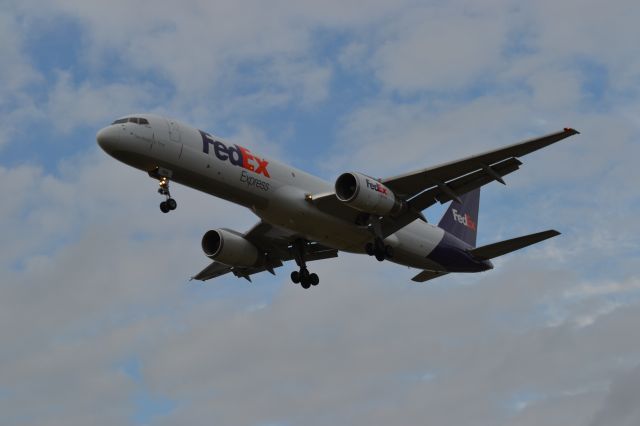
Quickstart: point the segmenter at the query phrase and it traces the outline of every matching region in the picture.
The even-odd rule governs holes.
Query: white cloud
[[[10,6],[19,18],[0,16],[0,50],[6,63],[0,74],[13,99],[0,131],[6,133],[8,120],[29,115],[71,137],[80,126],[98,127],[115,116],[143,107],[192,120],[204,129],[228,119],[238,141],[256,140],[279,158],[288,150],[272,142],[272,135],[248,119],[255,114],[291,105],[309,112],[334,107],[332,87],[341,72],[364,80],[374,91],[345,114],[335,146],[322,160],[333,174],[352,168],[376,175],[389,175],[488,149],[572,124],[584,134],[525,160],[524,169],[510,177],[507,190],[487,189],[481,233],[488,240],[543,225],[560,227],[564,237],[500,260],[497,270],[477,276],[449,276],[420,287],[408,281],[415,271],[350,255],[312,265],[321,276],[321,286],[305,292],[287,281],[291,264],[251,285],[231,277],[202,285],[185,281],[208,262],[200,252],[199,239],[206,229],[222,226],[245,230],[257,220],[250,212],[177,185],[171,189],[180,207],[168,216],[158,212],[154,181],[106,156],[84,139],[79,153],[62,159],[58,168],[29,165],[0,166],[0,232],[1,297],[0,304],[0,412],[6,424],[134,424],[135,396],[142,388],[176,403],[176,409],[154,423],[419,424],[427,419],[436,424],[637,424],[638,414],[630,397],[637,387],[638,276],[634,258],[637,245],[637,166],[638,105],[631,95],[638,89],[635,43],[637,6],[625,1],[603,8],[571,0],[524,5],[510,1],[415,4],[382,1],[278,2],[114,2],[26,1]],[[61,70],[34,70],[24,49],[24,30],[38,31],[37,23],[62,17],[78,22],[82,37],[78,63]],[[592,104],[587,84],[605,84],[607,108]],[[585,62],[601,66],[605,82],[592,83]],[[140,361],[140,377],[133,378],[123,365],[132,357]],[[43,84],[44,94],[27,90],[34,81]]]
[[[33,102],[28,95],[32,85],[41,83],[42,76],[34,68],[31,64],[28,57],[23,50],[25,43],[21,26],[13,16],[0,9],[0,56],[4,62],[0,68],[0,109],[0,148],[19,133],[21,119],[25,116],[29,116],[34,108]]]
[[[405,15],[391,24],[385,39],[376,53],[374,61],[374,68],[381,81],[390,88],[406,92],[418,90],[444,91],[454,89],[463,89],[496,72],[501,64],[501,52],[507,35],[508,21],[504,3],[475,5],[468,2],[455,2],[451,4],[434,4],[421,8],[407,9]],[[460,3],[465,3],[461,14]]]
[[[57,72],[55,85],[51,87],[43,113],[50,121],[54,129],[67,135],[73,130],[80,128],[98,128],[104,126],[114,118],[143,109],[143,105],[149,104],[152,99],[155,88],[151,85],[111,83],[96,86],[88,81],[77,83],[73,82],[73,76],[68,72]]]

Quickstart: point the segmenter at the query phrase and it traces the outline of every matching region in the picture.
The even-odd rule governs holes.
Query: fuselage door
[[[182,145],[180,142],[180,129],[178,124],[176,121],[168,119],[163,119],[166,124],[165,130],[160,132],[156,131],[152,148],[153,154],[158,160],[174,161],[180,157],[182,150]],[[162,127],[159,122],[157,127]]]
[[[177,143],[181,142],[180,141],[180,129],[179,124],[175,121],[171,119],[167,119],[169,136],[170,141]]]

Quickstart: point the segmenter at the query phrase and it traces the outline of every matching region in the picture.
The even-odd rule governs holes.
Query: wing
[[[515,170],[521,163],[515,159],[562,140],[579,132],[568,127],[561,131],[494,150],[437,166],[393,177],[381,181],[397,195],[410,198],[431,187],[439,188],[437,195],[448,201],[454,198],[453,195],[459,196],[479,186],[468,180],[464,182],[466,184],[457,191],[452,187],[451,183],[460,177],[476,172],[475,180],[480,179],[491,181],[496,180],[501,181],[500,167],[509,169],[505,174]]]
[[[274,269],[282,266],[283,262],[294,259],[294,255],[290,245],[301,236],[284,229],[276,227],[261,221],[243,236],[252,243],[262,252],[266,254],[264,264],[254,267],[234,267],[215,261],[190,279],[205,281],[232,272],[235,276],[251,280],[250,276],[261,272],[268,271],[275,275]],[[338,256],[338,250],[327,247],[317,243],[312,243],[306,248],[305,258],[306,262],[336,257]]]
[[[444,203],[453,200],[458,200],[460,196],[495,180],[504,184],[503,177],[519,169],[521,163],[518,158],[579,133],[570,127],[561,131],[455,161],[381,180],[383,184],[392,190],[396,196],[406,201],[408,207],[405,212],[395,217],[388,216],[381,219],[382,232],[385,237],[392,234],[417,219],[425,219],[420,212],[437,202]],[[347,220],[355,220],[358,214],[336,198],[335,193],[308,195],[308,200],[314,203],[322,210]]]

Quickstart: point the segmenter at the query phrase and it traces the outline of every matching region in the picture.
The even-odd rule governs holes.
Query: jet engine
[[[227,229],[218,229],[216,230],[210,230],[205,233],[202,239],[202,248],[206,256],[221,263],[235,267],[249,267],[257,265],[260,259],[260,255],[258,250],[252,243],[245,239],[242,235]]]
[[[371,177],[355,172],[341,174],[335,182],[335,190],[337,198],[351,207],[362,212],[383,216],[400,212],[404,204],[402,201],[397,199],[392,191],[381,183]]]

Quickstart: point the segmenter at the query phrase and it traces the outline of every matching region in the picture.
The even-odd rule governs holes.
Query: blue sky
[[[640,341],[636,326],[640,317],[638,157],[640,68],[636,44],[640,8],[632,1],[541,1],[531,5],[509,0],[433,2],[376,0],[366,5],[350,0],[317,2],[257,1],[112,2],[27,0],[0,5],[0,174],[1,202],[0,283],[0,419],[3,424],[245,424],[249,425],[344,424],[495,424],[631,425],[640,422],[637,397],[640,380]],[[474,276],[448,276],[421,287],[409,282],[416,271],[351,255],[313,265],[323,283],[309,293],[287,281],[291,266],[255,279],[253,285],[229,276],[203,285],[187,279],[208,263],[198,247],[203,232],[217,227],[247,230],[258,219],[239,207],[180,186],[171,188],[181,207],[171,215],[160,215],[154,181],[106,156],[95,144],[95,132],[117,117],[141,110],[169,115],[330,180],[348,170],[386,177],[572,126],[583,134],[525,158],[523,167],[507,179],[507,188],[494,183],[483,190],[479,223],[479,244],[550,228],[561,230],[563,236],[497,261],[494,271]],[[442,206],[425,212],[432,221],[439,220]]]

